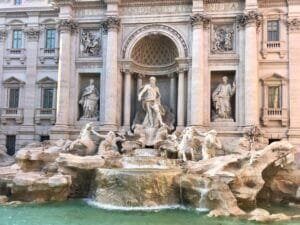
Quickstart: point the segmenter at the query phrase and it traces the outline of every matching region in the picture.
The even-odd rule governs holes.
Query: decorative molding
[[[24,32],[26,35],[28,39],[28,40],[35,41],[39,39],[40,32],[41,32],[40,28],[36,27],[30,27],[32,28],[28,28],[24,30]]]
[[[128,48],[131,43],[136,37],[142,33],[146,33],[148,35],[155,34],[166,33],[167,32],[172,34],[181,45],[184,51],[184,57],[187,57],[188,55],[188,47],[185,41],[180,33],[179,33],[173,28],[169,26],[161,24],[148,24],[150,25],[146,25],[134,31],[124,43],[122,50],[122,57],[125,58],[128,50]],[[154,30],[156,31],[151,31]]]
[[[300,20],[297,18],[290,18],[292,19],[288,19],[287,24],[287,25],[289,32],[300,32]]]
[[[105,22],[105,26],[107,27],[107,30],[115,29],[118,30],[120,26],[120,19],[119,17],[115,17],[111,16],[110,18],[109,16]]]
[[[198,26],[196,25],[204,26],[208,26],[208,25],[210,22],[210,18],[208,16],[201,14],[198,13],[193,15],[190,18],[190,19],[192,26]]]
[[[61,19],[59,22],[59,30],[62,32],[72,32],[76,31],[78,27],[78,23],[71,19]]]
[[[4,41],[7,35],[7,34],[6,30],[2,29],[1,31],[0,29],[0,42]]]
[[[262,20],[262,15],[256,11],[254,10],[250,11],[249,11],[242,15],[237,16],[237,22],[239,27],[252,26],[260,27]]]

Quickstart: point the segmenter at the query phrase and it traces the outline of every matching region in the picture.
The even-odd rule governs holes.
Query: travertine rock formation
[[[190,189],[194,190],[204,188],[206,193],[210,193],[206,199],[207,202],[205,206],[211,210],[210,215],[220,216],[221,215],[240,215],[241,211],[237,210],[238,207],[245,209],[256,207],[259,194],[263,189],[266,183],[264,175],[271,167],[275,174],[269,174],[268,180],[274,180],[274,176],[282,169],[293,163],[294,157],[293,146],[287,142],[282,141],[273,143],[262,150],[246,154],[222,156],[203,161],[195,162],[189,162],[187,166],[188,174],[183,177],[191,183],[191,185],[185,185],[188,193]],[[194,174],[197,174],[199,182],[192,182],[195,178]],[[219,184],[215,185],[216,181]],[[206,185],[203,187],[203,182]],[[201,207],[200,202],[198,207]]]

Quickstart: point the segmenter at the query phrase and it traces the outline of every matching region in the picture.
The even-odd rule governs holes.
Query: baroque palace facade
[[[138,92],[151,76],[155,76],[161,93],[162,104],[174,115],[173,121],[174,127],[197,126],[206,129],[216,129],[221,137],[229,139],[241,136],[244,127],[251,125],[259,125],[264,132],[265,138],[270,140],[288,139],[295,144],[300,144],[300,0],[103,0],[0,0],[0,144],[6,145],[10,154],[28,142],[50,139],[75,138],[85,123],[92,122],[103,132],[111,130],[129,130],[141,105],[137,100]],[[84,108],[85,92],[94,91],[93,96],[97,113],[86,115]],[[220,116],[219,110],[225,105],[218,105],[218,96],[215,92],[223,87],[227,92],[227,116]]]

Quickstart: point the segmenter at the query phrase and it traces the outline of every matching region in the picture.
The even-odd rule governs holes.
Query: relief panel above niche
[[[235,43],[236,39],[235,28],[234,24],[212,24],[211,35],[211,53],[213,54],[232,53],[235,51]]]
[[[100,29],[82,29],[80,35],[80,56],[85,57],[99,57],[101,54],[101,44],[100,33]]]

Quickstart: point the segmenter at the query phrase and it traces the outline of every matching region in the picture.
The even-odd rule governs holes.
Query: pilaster
[[[205,72],[204,65],[204,34],[203,30],[205,25],[209,22],[209,18],[204,15],[205,14],[200,13],[196,13],[191,16],[191,21],[193,28],[193,32],[192,37],[193,35],[192,46],[192,69],[191,78],[189,83],[190,93],[190,124],[188,125],[194,126],[198,126],[200,127],[204,125],[204,83],[204,76]]]
[[[300,96],[300,87],[299,89],[300,79],[299,75],[300,67],[299,59],[300,53],[300,47],[299,43],[300,37],[300,18],[289,18],[287,23],[288,27],[289,37],[289,86],[290,96],[289,100],[290,110],[290,129],[288,133],[289,139],[294,144],[300,145],[300,118],[299,114],[300,110],[300,98],[297,96]]]

